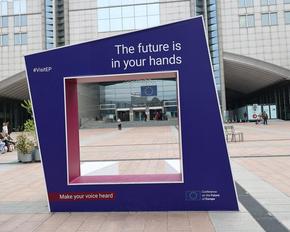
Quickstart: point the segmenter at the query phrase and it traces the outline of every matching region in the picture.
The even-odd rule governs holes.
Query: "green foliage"
[[[27,154],[31,153],[34,148],[34,144],[28,137],[28,136],[23,133],[19,135],[18,135],[16,139],[17,141],[16,146],[16,150],[21,153],[23,154]]]
[[[27,113],[32,117],[33,117],[32,107],[32,103],[31,100],[24,100],[23,104],[22,102],[21,105],[22,107],[26,109]]]
[[[27,132],[35,132],[35,128],[34,121],[32,119],[28,119],[24,124],[24,131]]]
[[[25,132],[29,132],[30,136],[31,136],[33,141],[29,141],[34,145],[35,144],[37,144],[37,137],[35,131],[35,126],[33,118],[32,104],[31,100],[24,100],[23,104],[22,102],[21,105],[22,107],[26,109],[27,113],[31,116],[32,119],[28,119],[24,124],[24,130]],[[23,137],[21,137],[19,138],[23,140]]]

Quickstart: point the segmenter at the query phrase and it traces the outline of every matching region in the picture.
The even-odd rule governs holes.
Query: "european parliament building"
[[[17,129],[27,117],[24,111],[20,106],[21,101],[29,98],[23,56],[35,52],[62,46],[105,37],[160,25],[199,15],[203,15],[206,27],[216,86],[219,96],[221,109],[224,115],[229,110],[245,105],[254,104],[276,104],[278,117],[286,120],[290,118],[290,0],[142,0],[85,0],[81,1],[73,0],[0,0],[0,122],[9,121]],[[175,98],[171,96],[163,99],[155,99],[151,110],[164,110],[166,106],[170,106],[170,115],[174,117]],[[131,108],[134,100],[140,109],[147,103],[139,99],[133,97],[128,100],[126,107]],[[85,98],[92,96],[95,92],[87,86],[81,86],[85,89],[79,93]],[[113,110],[119,110],[112,97],[110,102],[105,102],[101,107],[107,107],[111,105]],[[140,120],[144,112],[134,115],[132,120]],[[163,83],[159,83],[165,94],[167,87]],[[107,91],[118,88],[106,86]],[[129,118],[126,112],[122,112],[123,117]],[[173,84],[169,83],[169,90]]]

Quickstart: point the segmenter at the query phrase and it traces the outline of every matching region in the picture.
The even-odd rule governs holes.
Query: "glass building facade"
[[[103,0],[97,0],[98,8],[97,12],[98,20],[98,32],[105,32],[120,31],[140,29],[156,26],[160,24],[160,6],[159,1],[155,0],[117,0],[113,1]]]
[[[55,47],[54,30],[54,23],[53,6],[53,0],[45,0],[45,37],[46,49],[49,49]]]
[[[123,121],[168,120],[177,118],[177,94],[176,79],[168,79],[164,80],[158,79],[152,80],[142,80],[128,81],[117,83],[100,83],[88,84],[92,90],[92,87],[98,97],[95,101],[96,113],[96,121],[114,122],[119,118]]]
[[[217,91],[219,96],[220,102],[221,104],[225,104],[225,99],[223,99],[222,92],[223,86],[221,64],[220,65],[221,55],[221,51],[219,43],[219,36],[218,19],[217,21],[218,16],[218,12],[217,1],[215,0],[196,0],[196,8],[195,6],[196,12],[195,10],[196,15],[203,15],[205,20],[205,24],[207,28],[208,34],[208,40],[210,52],[212,63],[215,81]]]

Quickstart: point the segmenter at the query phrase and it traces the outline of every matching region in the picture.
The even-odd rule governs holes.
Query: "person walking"
[[[263,124],[266,125],[267,125],[268,117],[267,113],[264,111],[263,112],[262,116],[263,120]]]
[[[2,133],[5,135],[3,136],[8,136],[8,123],[7,122],[3,122],[2,127]]]
[[[118,128],[118,130],[122,130],[122,126],[121,119],[119,117],[117,120]]]

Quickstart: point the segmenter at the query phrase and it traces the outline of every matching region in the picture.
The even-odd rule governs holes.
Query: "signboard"
[[[254,104],[253,106],[249,105],[247,106],[248,112],[248,120],[254,120],[254,121],[258,119],[259,115],[260,115],[262,114],[262,110],[261,105]]]
[[[270,119],[277,119],[277,112],[276,105],[270,105],[270,114],[268,114]]]
[[[61,211],[147,211],[190,210],[238,210],[237,198],[233,181],[214,82],[202,16],[166,25],[130,33],[33,54],[25,57],[30,92],[32,101],[48,195],[50,210],[54,212]],[[177,107],[174,114],[178,116],[178,127],[170,127],[175,134],[168,139],[173,139],[178,133],[179,145],[175,146],[180,155],[179,166],[171,160],[165,161],[172,167],[177,167],[178,173],[128,174],[116,174],[109,171],[101,175],[89,171],[91,167],[104,165],[100,163],[87,164],[86,173],[82,171],[82,162],[80,155],[88,142],[96,137],[103,139],[99,146],[111,147],[109,143],[115,135],[120,140],[129,135],[134,130],[118,127],[120,131],[116,129],[103,129],[99,137],[89,132],[84,136],[79,128],[79,106],[84,113],[87,105],[79,105],[82,96],[78,95],[79,86],[89,89],[83,91],[85,97],[96,96],[89,91],[95,91],[100,94],[103,88],[109,89],[112,85],[121,86],[124,82],[141,80],[145,78],[159,80],[172,84],[171,90],[176,91]],[[123,118],[132,118],[131,115],[142,120],[144,125],[147,120],[164,120],[164,113],[159,109],[149,109],[146,114],[144,108],[138,110],[131,109],[118,114]],[[105,118],[106,114],[115,114],[117,110],[97,111],[95,119]],[[152,85],[152,91],[148,92],[144,89],[143,93],[151,96],[157,94],[157,89]],[[162,101],[154,96],[154,103],[162,105]],[[122,95],[129,88],[120,88],[120,100]],[[164,128],[156,127],[159,131],[154,134],[159,135]],[[133,150],[127,150],[135,156],[139,154]],[[112,131],[102,138],[105,130]],[[121,149],[114,151],[119,155]],[[86,88],[91,84],[95,88]],[[119,101],[126,107],[127,103]],[[136,127],[137,132],[143,128]],[[146,126],[145,131],[151,129]],[[93,153],[96,157],[100,153]],[[113,118],[111,124],[117,119]],[[139,139],[137,135],[134,139]]]
[[[270,106],[268,105],[263,105],[262,107],[262,111],[266,113],[268,116],[269,119],[270,117]]]

